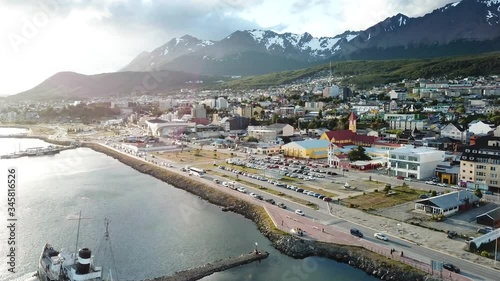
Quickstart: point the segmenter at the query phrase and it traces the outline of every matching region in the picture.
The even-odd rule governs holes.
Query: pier
[[[75,148],[74,146],[66,147],[61,146],[53,147],[55,146],[51,146],[47,147],[42,147],[30,148],[26,150],[16,152],[0,156],[0,159],[13,159],[27,156],[29,157],[36,156],[53,155],[58,153],[64,150]]]
[[[202,278],[217,272],[223,271],[231,268],[250,263],[257,261],[263,260],[269,256],[269,252],[258,252],[257,255],[255,251],[250,252],[252,253],[242,255],[238,257],[234,257],[210,263],[200,267],[183,271],[177,272],[170,276],[159,277],[152,279],[147,279],[143,281],[191,281],[198,280]]]

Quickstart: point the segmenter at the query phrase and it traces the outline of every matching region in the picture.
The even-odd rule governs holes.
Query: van
[[[359,230],[355,228],[351,228],[350,233],[355,236],[357,236],[361,238],[363,237],[363,235]]]

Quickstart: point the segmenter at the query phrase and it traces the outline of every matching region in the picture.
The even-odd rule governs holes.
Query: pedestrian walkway
[[[260,205],[265,208],[276,227],[285,232],[289,233],[292,228],[301,228],[305,234],[302,238],[344,245],[359,246],[371,251],[402,262],[420,269],[425,272],[431,274],[432,272],[429,264],[423,261],[423,258],[415,255],[409,252],[403,256],[391,255],[391,249],[378,244],[361,239],[347,233],[334,226],[325,225],[315,220],[310,219],[272,205],[254,199],[245,194],[229,189],[223,187],[203,178],[193,178],[221,191],[225,192],[251,203]],[[350,221],[375,229],[379,229],[382,221],[386,226],[390,224],[389,219],[381,218],[367,214],[356,209],[342,207],[329,204],[330,211],[340,218],[343,219],[348,217]],[[452,273],[447,276],[443,276],[443,279],[448,280],[468,281],[472,279],[458,274]],[[151,162],[146,159],[129,154],[114,148],[110,146],[98,143],[100,145],[145,162]],[[158,166],[181,175],[186,175],[179,170]],[[407,229],[407,233],[411,233],[412,229]],[[438,277],[438,272],[433,274]],[[380,224],[376,227],[372,224]]]
[[[305,234],[300,238],[344,245],[356,246],[360,246],[366,249],[384,256],[391,259],[399,261],[421,270],[437,277],[441,276],[437,271],[433,273],[430,264],[424,261],[417,256],[410,252],[402,255],[399,250],[391,254],[391,248],[386,247],[346,233],[333,226],[326,226],[317,221],[314,221],[296,214],[284,211],[274,206],[264,206],[276,227],[285,232],[290,233],[291,229],[300,228]],[[442,277],[445,280],[470,281],[471,279],[461,275],[444,270]]]

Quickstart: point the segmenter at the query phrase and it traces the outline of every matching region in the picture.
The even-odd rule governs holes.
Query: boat
[[[41,255],[39,260],[37,273],[33,274],[37,281],[95,281],[112,280],[111,271],[108,273],[107,278],[103,278],[103,272],[102,267],[99,267],[94,264],[94,256],[89,248],[84,247],[73,253],[63,249],[60,251],[55,250],[51,244],[47,243],[43,246]],[[108,230],[109,220],[105,219],[105,223],[106,231],[103,239],[109,242],[109,232]],[[78,247],[78,243],[81,215],[79,217],[76,247]]]
[[[75,254],[64,250],[60,251],[60,252],[53,249],[51,245],[47,243],[43,248],[39,263],[37,274],[39,281],[43,281],[70,280],[68,281],[85,280],[98,281],[102,280],[102,268],[94,265],[92,260],[93,258],[91,250],[87,248],[83,248],[78,251],[78,255],[75,260]]]

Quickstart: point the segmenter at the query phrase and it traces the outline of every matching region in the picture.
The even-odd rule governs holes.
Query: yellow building
[[[307,159],[322,159],[328,157],[328,147],[330,143],[328,140],[307,140],[305,141],[292,142],[282,146],[281,149],[283,150],[284,156],[291,157]]]

